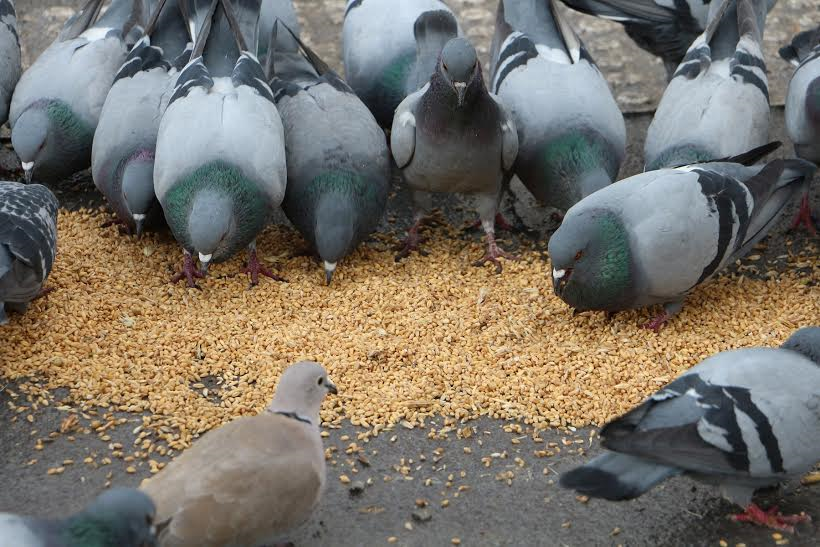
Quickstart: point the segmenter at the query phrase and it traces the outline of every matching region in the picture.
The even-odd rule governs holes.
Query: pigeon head
[[[820,365],[820,327],[815,326],[804,327],[796,331],[782,344],[782,348],[798,352],[804,355],[819,365]]]
[[[438,67],[438,73],[444,81],[451,88],[457,99],[457,103],[459,107],[467,103],[471,97],[476,96],[475,89],[483,84],[480,66],[475,49],[465,38],[460,37],[449,40],[442,50]]]
[[[236,223],[234,215],[233,201],[230,196],[213,190],[203,189],[194,198],[188,220],[188,234],[194,251],[198,253],[203,271],[207,271],[209,263],[215,255],[220,258],[232,254],[225,250],[236,228]]]
[[[292,412],[310,419],[314,425],[318,425],[320,407],[327,393],[337,394],[337,387],[331,382],[323,366],[313,361],[301,361],[290,366],[283,372],[276,389],[275,395],[269,407],[272,412]]]
[[[550,238],[548,249],[553,269],[553,284],[556,295],[569,305],[580,311],[589,310],[610,310],[619,309],[622,302],[628,300],[628,292],[631,286],[631,254],[628,235],[620,219],[612,211],[601,209],[587,209],[574,214],[571,208],[558,230]]]
[[[141,235],[146,217],[149,211],[156,202],[156,197],[154,192],[153,177],[154,160],[152,151],[140,150],[128,159],[122,173],[122,197],[132,217],[136,230],[137,236]]]
[[[44,99],[32,103],[14,122],[12,128],[12,144],[19,157],[28,182],[34,177],[47,182],[55,182],[87,166],[89,158],[94,129],[76,116],[69,105],[61,101],[50,99]]]
[[[94,537],[102,537],[106,539],[101,544],[129,547],[154,547],[158,545],[154,523],[156,510],[155,505],[148,495],[138,490],[130,488],[114,488],[101,494],[82,512],[69,520],[66,531],[74,539],[82,541]]]
[[[338,261],[349,253],[355,240],[356,230],[356,211],[350,200],[336,195],[330,194],[321,199],[317,206],[316,216],[315,237],[316,250],[324,264],[327,285],[330,283]]]

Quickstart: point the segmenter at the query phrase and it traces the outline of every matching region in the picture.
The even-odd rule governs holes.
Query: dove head
[[[129,547],[154,547],[158,545],[154,523],[156,508],[150,497],[143,492],[130,488],[114,488],[101,494],[81,513],[68,520],[67,533],[74,539],[82,541],[92,537],[103,537],[101,544]],[[71,541],[66,544],[76,544]]]
[[[451,90],[459,108],[469,103],[478,93],[483,84],[480,65],[475,50],[467,39],[460,37],[449,40],[442,50],[438,67],[438,73]]]
[[[629,294],[631,287],[631,256],[628,234],[617,215],[605,209],[587,209],[574,214],[571,209],[559,228],[550,239],[548,249],[553,269],[553,284],[556,295],[569,305],[580,311],[589,310],[601,310],[614,311],[620,309],[625,301],[629,301]]]
[[[301,361],[290,366],[283,372],[276,389],[275,395],[269,407],[272,412],[291,412],[309,419],[314,425],[318,425],[320,407],[327,393],[337,394],[337,388],[330,380],[324,368],[318,363],[310,361]]]
[[[190,241],[195,251],[199,253],[203,270],[207,270],[208,265],[214,256],[221,257],[228,254],[225,250],[228,246],[236,227],[234,215],[233,201],[230,196],[211,189],[205,189],[197,193],[194,198],[188,221],[188,228]]]
[[[355,243],[357,216],[356,207],[349,194],[338,192],[328,192],[321,197],[316,207],[315,226],[315,243],[317,252],[324,263],[327,283],[330,284],[337,263],[350,252]]]
[[[125,203],[132,216],[136,230],[137,236],[141,235],[143,226],[146,216],[151,208],[156,202],[156,197],[154,192],[153,177],[154,157],[152,151],[140,150],[126,162],[122,175],[122,196]]]
[[[48,182],[57,181],[86,166],[89,156],[94,130],[76,116],[70,106],[61,101],[44,99],[31,104],[15,121],[12,127],[12,144],[23,166],[28,181],[34,177]]]
[[[801,353],[819,365],[820,365],[820,327],[815,326],[804,327],[796,331],[782,344],[781,348],[792,350]]]

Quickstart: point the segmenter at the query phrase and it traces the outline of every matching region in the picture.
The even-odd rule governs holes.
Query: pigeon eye
[[[317,380],[317,385],[323,385],[324,381],[324,379],[323,377],[319,377],[318,382]]]
[[[448,71],[448,67],[447,67],[446,63],[442,62],[442,68],[446,71]]]
[[[576,261],[580,260],[583,256],[583,251],[579,250],[575,255],[574,260]]]
[[[149,526],[153,525],[152,524],[153,519],[152,519],[151,515],[146,515],[145,520],[146,518],[146,524]]]

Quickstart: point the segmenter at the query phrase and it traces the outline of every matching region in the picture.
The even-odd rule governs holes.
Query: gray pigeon
[[[159,127],[154,172],[155,191],[171,230],[184,251],[183,270],[171,281],[186,280],[189,287],[195,287],[195,278],[204,276],[210,261],[222,262],[245,247],[250,252],[247,267],[253,285],[257,284],[259,273],[279,280],[258,261],[255,238],[268,223],[273,210],[280,205],[285,193],[286,177],[283,126],[264,72],[252,51],[256,50],[256,31],[260,0],[241,0],[236,11],[229,0],[213,0],[207,5],[201,0],[191,0],[195,5],[188,9],[197,32],[192,59],[179,75],[175,88]],[[192,253],[198,253],[203,271],[194,268]]]
[[[284,125],[287,160],[287,188],[282,207],[288,218],[317,252],[324,265],[326,280],[329,285],[338,262],[349,253],[375,229],[385,210],[391,177],[390,158],[384,133],[370,112],[348,85],[311,50],[299,41],[304,54],[299,53],[301,67],[295,59],[290,65],[297,67],[293,73],[277,71],[270,84]]]
[[[785,110],[786,129],[794,145],[797,156],[820,165],[820,25],[815,29],[796,34],[790,45],[782,47],[779,52],[782,57],[797,67],[790,81],[786,99]],[[792,224],[793,229],[803,224],[810,233],[816,233],[815,222],[810,210],[808,192],[802,198],[800,209]]]
[[[661,58],[670,79],[693,41],[705,30],[710,7],[721,0],[561,0],[567,5],[580,12],[601,17],[623,24],[626,32],[639,47]],[[777,0],[768,0],[769,11],[775,4]]]
[[[434,69],[440,49],[452,35],[452,22],[455,18],[450,9],[440,0],[348,0],[343,25],[343,57],[346,80],[371,111],[381,126],[388,129],[391,125],[396,108],[406,96],[428,81]],[[440,15],[421,17],[426,13],[444,11],[453,18],[449,21]],[[456,22],[456,35],[461,37],[462,33]],[[416,24],[420,17],[422,22],[417,28]],[[429,51],[437,45],[439,51]],[[447,36],[442,42],[441,36]]]
[[[300,36],[300,25],[293,4],[291,0],[262,0],[259,21],[257,54],[260,62],[267,59],[274,27],[277,20],[286,25],[296,36]],[[293,39],[290,33],[286,32],[275,35],[275,50],[282,52],[294,53],[298,51],[298,45]]]
[[[171,95],[179,72],[190,59],[190,46],[186,23],[178,9],[177,0],[160,0],[146,29],[146,35],[134,46],[117,74],[102,109],[93,142],[91,164],[94,183],[103,194],[121,222],[133,233],[140,236],[145,225],[156,227],[164,224],[163,213],[154,193],[153,173],[156,142],[160,121]]]
[[[93,137],[104,101],[116,74],[131,47],[142,33],[144,18],[142,0],[113,0],[103,15],[95,22],[104,0],[88,0],[83,9],[68,19],[57,38],[23,74],[14,92],[10,109],[9,121],[12,129],[12,144],[21,161],[27,180],[34,178],[48,182],[57,181],[75,172],[89,167]]]
[[[820,326],[799,329],[779,348],[749,348],[721,352],[699,363],[625,415],[610,422],[601,429],[602,445],[607,451],[585,465],[561,475],[560,485],[586,495],[616,501],[636,498],[668,478],[683,474],[709,484],[719,485],[724,497],[745,509],[745,513],[733,516],[735,520],[752,522],[790,532],[795,523],[811,520],[805,515],[781,516],[775,508],[764,511],[751,501],[754,491],[800,475],[811,469],[820,456]]]
[[[666,321],[679,312],[688,293],[743,255],[768,232],[786,205],[803,192],[816,167],[802,160],[774,160],[765,165],[747,166],[780,145],[775,143],[736,158],[642,173],[613,184],[585,198],[568,211],[561,226],[550,239],[548,248],[553,267],[554,292],[577,311],[596,310],[611,312],[664,303],[664,312],[644,326],[657,331]]]
[[[138,490],[127,488],[115,488],[103,492],[83,511],[63,519],[41,519],[0,512],[0,545],[19,547],[152,547],[158,545],[154,523],[155,505],[149,497]]]
[[[514,122],[498,98],[488,92],[484,83],[481,67],[472,45],[465,38],[456,38],[449,41],[442,51],[436,69],[428,84],[403,100],[396,111],[391,132],[391,152],[413,195],[414,209],[414,222],[396,260],[406,257],[414,250],[419,250],[419,227],[431,207],[431,192],[461,193],[476,196],[480,220],[487,237],[487,254],[473,265],[479,266],[492,261],[501,272],[500,257],[515,258],[497,246],[494,235],[494,227],[503,181],[513,166],[518,150],[518,139]]]
[[[162,547],[208,547],[269,545],[281,540],[309,518],[319,501],[325,482],[326,466],[320,431],[320,407],[327,393],[338,392],[322,366],[314,362],[299,362],[285,369],[279,381],[273,400],[265,410],[256,416],[244,416],[206,434],[140,487],[157,503],[157,520],[163,528],[159,537]]]
[[[565,211],[582,198],[611,183],[616,177],[625,153],[626,132],[623,117],[603,76],[557,6],[557,0],[500,0],[498,7],[495,34],[491,50],[492,89],[510,111],[518,131],[519,149],[514,169],[515,173],[534,196],[544,204]]]
[[[5,324],[7,319],[4,309],[24,312],[29,302],[38,297],[51,270],[56,254],[58,201],[49,189],[39,184],[25,185],[20,183],[0,181],[0,325]]]
[[[12,0],[0,0],[0,125],[4,124],[8,118],[9,106],[13,92],[22,72],[21,63],[21,50],[16,25],[16,13]]]
[[[665,91],[648,130],[644,148],[646,171],[736,155],[768,143],[769,126],[769,98],[766,71],[761,44],[766,15],[766,0],[726,0],[712,3],[708,28],[692,45]]]

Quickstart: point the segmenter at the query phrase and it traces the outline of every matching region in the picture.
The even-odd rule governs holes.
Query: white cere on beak
[[[334,272],[337,266],[337,263],[333,263],[325,261],[324,262],[324,267],[326,271],[330,272]]]
[[[21,162],[22,168],[24,171],[28,171],[32,170],[34,166],[34,162],[32,161],[30,162]]]
[[[553,269],[553,275],[554,279],[558,280],[562,278],[563,278],[566,273],[566,270],[564,269],[559,270]]]
[[[145,219],[147,215],[143,214],[132,214],[132,217],[134,221],[141,221]]]
[[[213,254],[207,254],[207,255],[200,253],[199,254],[199,258],[200,262],[204,263],[208,263],[211,261],[212,255]]]
[[[467,84],[466,82],[456,82],[455,81],[454,86],[457,90],[462,90],[466,88]]]

